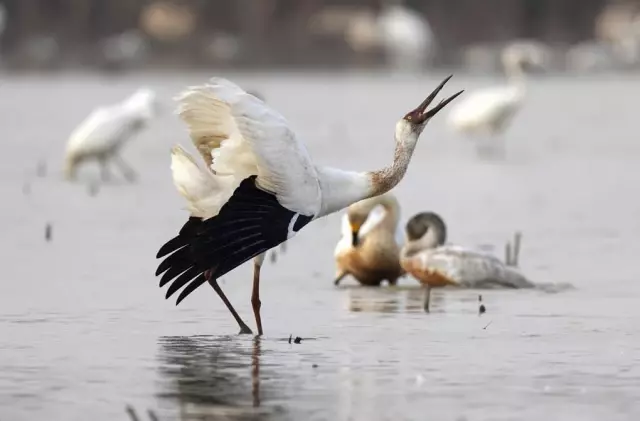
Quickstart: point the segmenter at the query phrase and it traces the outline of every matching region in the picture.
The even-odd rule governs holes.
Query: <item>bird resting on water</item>
[[[219,278],[249,260],[254,259],[253,287],[251,301],[259,334],[263,333],[260,311],[261,304],[259,295],[260,269],[265,252],[292,237],[311,221],[342,209],[358,201],[385,193],[394,187],[404,176],[420,134],[432,117],[462,92],[457,93],[427,110],[437,94],[451,77],[449,76],[416,108],[404,116],[396,125],[394,158],[392,165],[376,171],[355,172],[314,165],[303,143],[299,141],[282,115],[257,98],[226,79],[214,78],[204,85],[188,88],[179,98],[178,114],[187,125],[193,142],[211,169],[204,170],[178,145],[172,152],[172,171],[175,185],[186,199],[191,216],[178,235],[160,248],[156,258],[164,258],[157,268],[156,275],[162,275],[160,287],[170,283],[166,296],[168,298],[181,289],[176,305],[203,284],[209,283],[221,298],[240,326],[242,333],[251,333],[218,285]]]
[[[406,241],[400,253],[400,262],[403,269],[425,286],[426,290],[424,309],[429,313],[430,293],[431,288],[450,286],[473,288],[488,287],[497,287],[518,289],[531,288],[536,286],[508,262],[504,263],[494,256],[474,251],[455,245],[446,244],[447,236],[447,227],[441,216],[433,212],[421,212],[409,219],[406,225]]]
[[[399,261],[399,255],[402,243],[402,232],[398,230],[400,215],[400,206],[394,195],[390,192],[357,202],[349,206],[342,222],[342,237],[335,247],[334,254],[337,269],[334,285],[338,285],[343,278],[350,275],[362,285],[371,286],[379,286],[383,280],[387,280],[390,285],[395,285],[399,277],[404,274]]]

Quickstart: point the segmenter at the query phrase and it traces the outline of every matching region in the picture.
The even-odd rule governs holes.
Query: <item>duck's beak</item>
[[[450,75],[439,84],[432,92],[416,109],[409,113],[412,117],[412,122],[419,124],[423,123],[431,118],[463,92],[463,90],[441,101],[433,108],[429,110],[426,109],[433,101],[437,95],[448,81],[450,80],[453,75]]]
[[[357,247],[359,243],[359,235],[360,225],[358,224],[351,223],[352,241],[352,245],[353,247]]]

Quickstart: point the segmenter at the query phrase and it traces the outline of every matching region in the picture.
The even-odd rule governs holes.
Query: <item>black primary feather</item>
[[[202,273],[211,269],[211,279],[217,279],[247,261],[287,240],[289,226],[296,213],[285,208],[279,203],[274,195],[258,188],[255,183],[256,176],[252,176],[242,181],[229,200],[215,217],[205,220],[193,217],[183,226],[178,235],[162,246],[157,255],[158,258],[165,257],[156,270],[156,276],[164,273],[160,282],[160,286],[170,283],[166,299],[186,285],[176,302],[177,305],[192,292],[207,281]],[[297,218],[292,229],[297,232],[311,221],[314,217],[297,214]]]

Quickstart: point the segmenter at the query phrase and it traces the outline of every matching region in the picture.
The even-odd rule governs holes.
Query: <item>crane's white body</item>
[[[276,195],[278,202],[284,207],[298,213],[318,218],[344,208],[371,195],[374,188],[370,173],[346,171],[329,167],[318,167],[313,164],[305,147],[297,138],[282,115],[269,107],[262,101],[226,79],[212,78],[207,85],[191,88],[178,98],[180,104],[178,113],[187,125],[193,142],[206,159],[207,150],[212,158],[211,171],[200,168],[185,150],[175,147],[172,154],[172,170],[174,182],[178,190],[188,202],[188,206],[193,215],[206,219],[217,215],[220,209],[229,199],[242,180],[252,175],[258,175],[257,183],[260,188]],[[412,152],[419,135],[406,120],[401,120],[396,127],[396,141],[407,143]],[[403,155],[401,160],[410,159]]]
[[[103,165],[110,159],[116,156],[123,144],[130,140],[134,135],[141,131],[154,116],[155,98],[155,93],[148,89],[140,89],[123,102],[110,106],[100,107],[93,111],[72,133],[67,144],[65,159],[67,175],[72,177],[77,165],[86,160],[98,160]]]

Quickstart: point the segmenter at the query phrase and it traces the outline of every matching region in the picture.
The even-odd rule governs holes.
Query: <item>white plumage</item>
[[[525,89],[523,85],[516,84],[511,85],[488,88],[474,93],[452,110],[448,122],[459,132],[476,135],[494,135],[500,133],[507,125],[520,107],[525,95]]]
[[[526,95],[526,82],[525,69],[530,67],[540,68],[544,65],[545,57],[545,51],[534,45],[525,43],[509,45],[502,53],[502,61],[508,81],[507,85],[487,88],[474,92],[458,103],[450,111],[447,122],[454,130],[467,135],[479,137],[485,136],[489,137],[501,134],[508,126],[514,116],[522,106]],[[480,147],[492,146],[480,144]],[[494,138],[493,143],[497,142]]]
[[[298,141],[283,117],[256,97],[248,94],[230,81],[215,77],[208,85],[192,88],[176,99],[180,102],[178,113],[188,127],[193,142],[200,151],[211,154],[211,173],[208,179],[208,186],[199,190],[202,194],[195,197],[210,204],[206,217],[216,216],[219,209],[231,196],[242,180],[252,175],[258,175],[257,181],[261,189],[277,193],[278,201],[285,207],[302,214],[318,214],[321,205],[320,190],[317,174],[304,145]],[[172,170],[180,172],[180,165],[176,162]]]
[[[176,237],[165,244],[158,253],[158,258],[170,255],[158,266],[157,275],[164,273],[159,285],[170,283],[167,298],[184,286],[177,303],[207,281],[223,300],[244,332],[252,332],[237,314],[220,289],[216,279],[254,257],[254,280],[252,302],[258,330],[262,334],[259,293],[259,274],[265,252],[292,237],[309,222],[363,199],[382,194],[395,186],[404,175],[419,136],[429,120],[460,93],[443,101],[431,110],[426,109],[449,77],[417,108],[400,120],[396,127],[396,150],[393,164],[379,171],[367,172],[353,172],[314,166],[305,147],[290,129],[284,117],[260,100],[226,79],[214,78],[205,85],[190,88],[177,98],[179,102],[178,113],[188,127],[192,141],[211,170],[201,169],[181,147],[173,147],[171,165],[174,183],[187,202],[191,217]]]
[[[437,272],[448,279],[452,280],[455,285],[471,288],[491,287],[516,288],[530,288],[534,285],[514,268],[507,265],[496,257],[464,248],[456,245],[443,245],[435,248],[425,249],[415,255],[413,264],[418,266],[425,270]]]
[[[453,286],[473,288],[488,287],[519,288],[531,288],[535,286],[532,282],[527,279],[513,266],[509,266],[495,257],[490,255],[469,250],[459,246],[445,244],[447,235],[446,225],[440,216],[432,212],[424,212],[413,216],[406,224],[406,241],[399,256],[403,269],[427,287],[427,294],[425,302],[425,309],[429,311],[430,288],[435,287]]]
[[[382,205],[376,205],[369,213],[365,221],[362,225],[358,232],[359,238],[364,241],[369,233],[373,231],[380,224],[387,214],[387,212]],[[334,255],[338,255],[345,250],[352,248],[352,229],[347,213],[341,219],[341,237],[334,251]],[[395,242],[400,248],[404,241],[404,234],[401,226],[399,223],[395,232]]]
[[[131,180],[136,176],[130,167],[126,165],[119,154],[121,147],[135,135],[145,128],[148,122],[155,115],[156,99],[155,93],[151,89],[141,88],[123,102],[110,106],[101,107],[93,111],[72,133],[67,144],[65,159],[65,176],[70,179],[74,178],[77,168],[83,161],[96,160],[100,165],[102,178],[106,180],[109,176],[107,163],[112,160],[118,164],[126,177]]]
[[[423,68],[432,52],[434,41],[434,35],[426,18],[417,12],[400,4],[391,4],[384,6],[377,20],[380,40],[394,69],[403,70],[419,70]]]
[[[400,206],[394,195],[390,192],[385,194],[357,202],[348,207],[346,213],[343,217],[341,229],[342,236],[336,245],[334,252],[337,270],[333,285],[338,285],[343,278],[350,275],[363,285],[376,286],[385,280],[394,285],[403,272],[399,262],[399,255],[402,242],[402,233],[399,229],[400,213]]]

